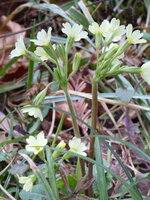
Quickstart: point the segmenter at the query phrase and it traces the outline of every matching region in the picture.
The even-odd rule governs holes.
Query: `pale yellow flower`
[[[34,118],[40,118],[41,121],[43,121],[43,116],[41,110],[41,108],[36,106],[32,107],[31,105],[26,105],[28,106],[25,106],[21,109],[23,113],[26,113],[31,116],[34,116]]]
[[[139,31],[140,30],[133,31],[133,27],[132,24],[130,24],[126,27],[126,31],[127,41],[131,44],[137,44],[144,43],[147,41],[144,39],[142,39],[143,35],[144,34]]]
[[[19,177],[19,183],[24,184],[23,186],[23,190],[24,190],[28,192],[32,190],[33,184],[36,179],[37,178],[33,175],[31,175],[27,177],[22,176],[24,177]]]
[[[49,58],[49,56],[46,52],[42,47],[37,47],[35,51],[33,52],[43,61],[50,59]]]
[[[84,151],[87,149],[85,144],[82,142],[80,138],[78,138],[74,137],[73,139],[69,141],[70,152],[71,151],[72,151],[81,155],[86,156],[87,155]]]
[[[144,80],[150,85],[150,61],[149,61],[145,63],[141,66],[140,70],[141,68],[141,75]]]
[[[82,25],[74,24],[72,27],[71,24],[67,23],[63,23],[63,25],[62,32],[64,33],[69,37],[73,38],[75,42],[76,41],[79,41],[80,39],[87,38],[88,33],[87,32],[82,30],[83,28],[83,26]]]
[[[27,151],[32,152],[36,155],[41,151],[42,151],[45,145],[47,144],[48,140],[45,138],[44,133],[42,130],[36,137],[32,136],[29,136],[28,140],[27,138],[26,140],[28,144],[27,144],[25,148],[26,148]]]
[[[50,42],[51,38],[51,33],[52,29],[53,28],[49,27],[47,34],[46,31],[43,29],[37,33],[37,39],[30,40],[33,42],[37,45],[42,46],[48,46]]]
[[[66,144],[64,141],[61,141],[56,147],[56,148],[63,149],[65,148]]]
[[[110,39],[114,42],[116,42],[120,40],[123,34],[124,35],[126,32],[125,27],[124,25],[120,25],[120,20],[115,18],[113,18],[109,24],[109,26],[107,21],[107,29],[103,34],[104,37],[108,40]],[[106,22],[105,24],[104,22],[103,26],[106,30],[105,26]]]
[[[20,56],[25,55],[26,55],[26,52],[27,50],[24,43],[23,38],[19,38],[15,44],[15,49],[11,51],[10,56],[11,58]]]
[[[101,24],[100,26],[99,24],[95,22],[91,23],[93,24],[89,26],[89,31],[95,35],[100,35],[105,33],[109,31],[108,30],[110,26],[109,21],[108,20],[104,20]]]

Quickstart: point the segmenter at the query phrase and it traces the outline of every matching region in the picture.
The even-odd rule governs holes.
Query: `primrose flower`
[[[61,141],[56,147],[56,148],[63,149],[65,148],[66,144],[64,141]]]
[[[80,39],[87,38],[88,33],[87,32],[82,30],[83,26],[81,25],[75,24],[72,26],[68,23],[63,23],[63,27],[65,28],[62,28],[62,32],[66,34],[67,36],[73,38],[75,42],[76,41],[79,41]]]
[[[150,61],[149,61],[145,63],[141,66],[140,71],[141,69],[141,75],[144,80],[150,85]]]
[[[40,57],[41,60],[44,61],[49,59],[49,56],[46,52],[42,47],[37,47],[35,51],[33,52],[39,57]]]
[[[26,52],[27,50],[24,43],[23,38],[19,38],[15,44],[15,49],[11,51],[10,58],[11,56],[11,58],[20,56],[25,55],[26,55]]]
[[[73,139],[69,141],[70,152],[71,151],[73,151],[74,152],[82,155],[85,156],[87,155],[84,151],[87,149],[85,144],[82,142],[80,138],[73,137]]]
[[[108,20],[104,20],[101,24],[100,27],[98,23],[94,22],[93,21],[92,25],[89,26],[89,31],[95,35],[100,35],[106,33],[108,31],[110,24],[109,26],[109,21]]]
[[[106,25],[107,23],[107,29],[103,34],[104,37],[107,38],[109,39],[107,39],[109,42],[110,38],[113,42],[116,42],[121,39],[122,35],[124,35],[126,33],[125,26],[123,25],[120,26],[120,20],[115,18],[113,18],[109,24],[108,26],[108,22],[103,23],[103,26],[106,30],[105,25],[106,27],[105,23]]]
[[[27,177],[22,176],[24,177],[19,177],[19,183],[24,184],[23,186],[23,190],[27,191],[27,192],[32,190],[33,184],[36,179],[37,178],[33,175],[31,175]]]
[[[41,151],[42,151],[45,145],[46,145],[48,141],[46,138],[45,140],[44,133],[42,130],[36,137],[32,136],[29,136],[28,140],[27,138],[26,140],[28,144],[25,146],[27,147],[25,147],[28,152],[32,152],[36,155]]]
[[[140,30],[133,31],[133,27],[132,24],[130,24],[126,27],[126,31],[127,41],[131,44],[137,44],[144,43],[147,41],[145,39],[141,39],[143,35],[144,34],[139,31]]]
[[[99,23],[93,22],[92,25],[89,26],[89,30],[92,34],[96,35],[100,35],[101,34],[101,30],[99,25],[97,24]]]
[[[33,116],[35,117],[33,118],[40,118],[41,121],[43,121],[43,118],[42,113],[40,107],[34,106],[36,107],[32,107],[31,105],[27,105],[29,106],[25,106],[22,108],[22,112],[24,113],[28,113],[28,115]]]
[[[30,40],[33,42],[37,45],[42,46],[48,46],[51,39],[51,33],[52,29],[53,28],[49,27],[47,34],[46,31],[43,29],[37,33],[37,39]]]

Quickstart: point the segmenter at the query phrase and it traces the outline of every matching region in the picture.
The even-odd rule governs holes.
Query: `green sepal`
[[[81,57],[82,57],[81,53],[77,52],[74,57],[72,67],[72,73],[75,74],[79,68],[80,67]]]
[[[50,61],[51,61],[55,64],[57,64],[58,63],[56,54],[54,50],[52,45],[50,44],[47,46],[43,46],[43,48],[50,57]]]
[[[74,38],[72,37],[68,37],[66,42],[65,49],[66,50],[66,54],[68,54],[73,46],[74,40]]]
[[[140,68],[138,67],[123,67],[121,68],[116,72],[121,73],[125,72],[126,73],[130,73],[135,74],[133,73],[137,74],[140,73]]]
[[[64,63],[66,63],[66,59],[65,48],[63,44],[58,44],[56,47],[57,51],[59,56],[63,62]]]
[[[102,42],[102,35],[100,34],[96,34],[95,36],[95,40],[96,50],[99,50],[100,47]]]

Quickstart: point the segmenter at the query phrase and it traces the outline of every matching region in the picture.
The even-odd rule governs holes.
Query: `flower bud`
[[[119,69],[118,72],[121,73],[125,72],[126,73],[140,73],[140,68],[136,67],[123,67]]]
[[[55,147],[59,149],[64,149],[66,145],[67,144],[63,141],[62,141]],[[54,159],[58,157],[61,153],[57,151],[54,151],[52,155],[53,160]]]
[[[46,95],[48,87],[50,86],[48,84],[47,87],[40,92],[34,99],[33,101],[35,105],[39,105],[44,99]]]
[[[76,53],[73,60],[72,71],[73,69],[73,74],[76,73],[80,66],[81,58],[82,57],[81,53]]]
[[[69,53],[72,47],[74,42],[74,38],[70,36],[69,36],[66,42],[65,48],[67,55]]]
[[[114,57],[114,55],[117,51],[119,47],[117,44],[114,44],[112,48],[110,48],[110,50],[106,52],[105,56],[104,57],[105,60],[112,58],[113,55]]]

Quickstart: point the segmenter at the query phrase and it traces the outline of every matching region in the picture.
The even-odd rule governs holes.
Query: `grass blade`
[[[96,161],[97,177],[97,183],[99,192],[99,196],[101,200],[108,200],[107,186],[105,174],[104,168],[100,167],[100,165],[103,165],[103,161],[101,149],[101,142],[100,142],[98,137],[96,137],[95,140],[95,155]]]
[[[46,150],[47,164],[48,176],[50,185],[51,185],[52,190],[54,193],[57,200],[61,199],[59,197],[59,195],[56,182],[55,172],[54,167],[54,163],[52,157],[50,148],[47,146],[46,145]]]

